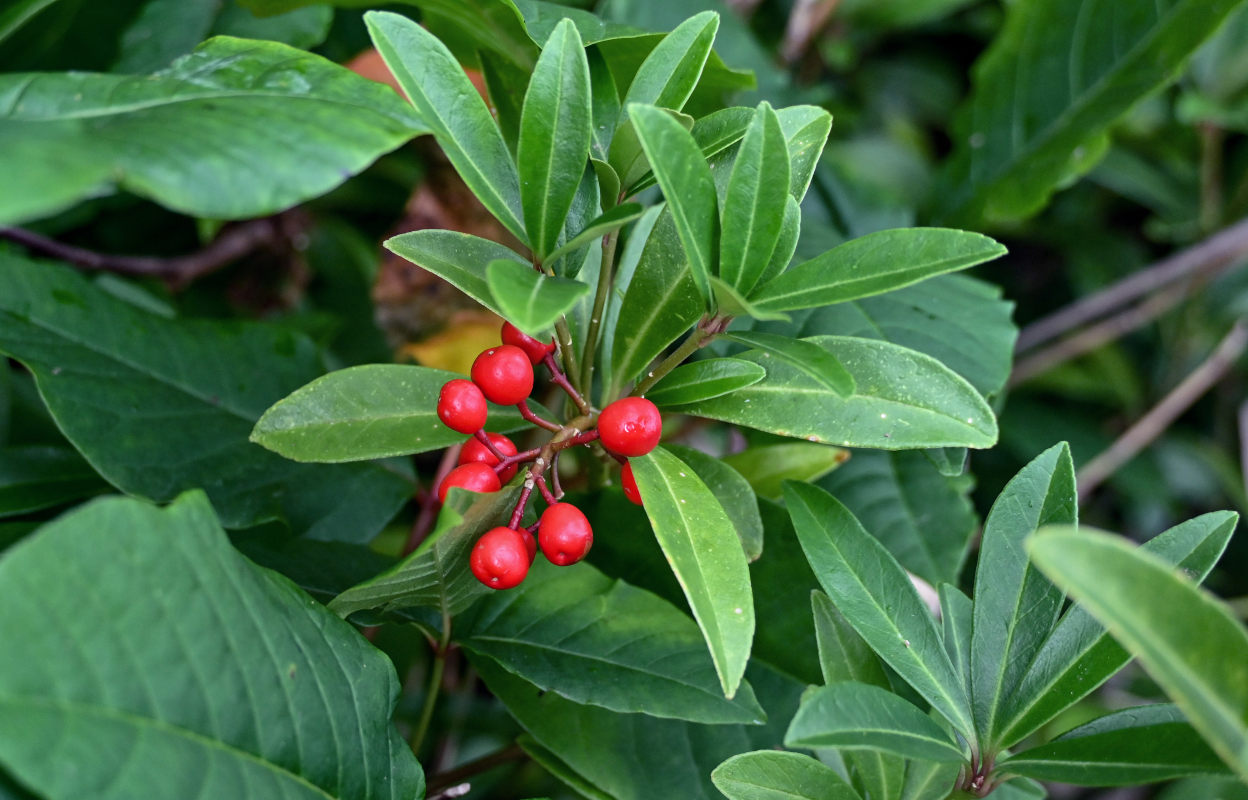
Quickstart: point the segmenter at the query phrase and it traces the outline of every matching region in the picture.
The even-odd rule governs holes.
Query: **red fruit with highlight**
[[[662,420],[660,412],[650,400],[638,397],[626,397],[611,403],[599,414],[598,429],[602,445],[612,453],[628,457],[640,456],[650,452],[659,443],[662,433]]]
[[[478,386],[471,381],[464,379],[454,379],[444,384],[440,392],[437,408],[438,417],[451,429],[461,433],[471,434],[483,428],[488,415],[488,408],[484,394]]]
[[[539,531],[539,542],[544,555],[555,565],[566,566],[581,560],[591,548],[593,541],[592,529],[587,518],[577,507],[569,503],[556,503],[545,510],[541,517]]]
[[[501,341],[505,344],[518,347],[525,352],[532,365],[540,364],[546,355],[554,353],[556,348],[555,340],[545,343],[524,333],[508,322],[504,322],[501,329]]]
[[[516,530],[524,541],[528,554],[530,566],[535,559],[538,548],[537,541],[533,534],[529,532],[526,528],[520,528]]]
[[[623,492],[627,499],[638,505],[642,505],[642,499],[633,474],[631,463],[625,463],[621,471],[621,481]]]
[[[449,472],[438,488],[438,496],[440,501],[445,503],[448,491],[453,487],[463,488],[473,492],[486,493],[497,491],[502,487],[498,476],[491,467],[479,462],[474,462],[458,466]]]
[[[488,400],[501,405],[514,405],[529,397],[533,387],[534,379],[533,366],[522,348],[505,344],[483,351],[475,360],[471,369],[472,379]]]
[[[507,589],[519,585],[527,575],[531,561],[524,539],[518,531],[504,527],[496,527],[486,532],[475,544],[470,556],[470,568],[476,578],[485,585],[495,589]]]
[[[482,443],[477,438],[471,438],[463,444],[458,461],[460,465],[477,462],[493,467],[499,463],[499,459]],[[497,450],[505,456],[512,456],[518,452],[514,443],[507,437],[501,434],[487,433],[486,435]],[[519,464],[512,464],[498,472],[500,483],[507,483],[518,472]]]

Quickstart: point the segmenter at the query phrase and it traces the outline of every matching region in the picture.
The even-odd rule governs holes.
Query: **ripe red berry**
[[[631,463],[625,463],[621,472],[621,481],[623,492],[627,499],[638,505],[642,505],[642,499],[632,471]]]
[[[599,414],[598,429],[602,445],[611,452],[628,457],[645,455],[657,445],[662,435],[662,420],[659,410],[650,400],[638,397],[626,397],[611,403]]]
[[[519,585],[526,576],[531,562],[525,542],[518,531],[504,527],[496,527],[486,532],[476,543],[470,555],[470,567],[475,577],[485,585],[495,589],[507,589]]]
[[[488,413],[486,399],[480,388],[471,381],[464,379],[454,379],[444,384],[441,390],[437,406],[437,415],[451,429],[464,434],[472,434],[484,426]]]
[[[483,444],[477,438],[471,438],[463,444],[458,461],[460,465],[475,462],[480,462],[492,468],[499,463],[499,459]],[[487,433],[489,439],[497,450],[505,456],[511,456],[517,454],[517,449],[514,443],[507,437],[501,434]],[[518,472],[519,464],[512,464],[498,472],[500,483],[507,483]]]
[[[593,540],[592,528],[584,514],[575,505],[560,502],[548,507],[541,516],[539,532],[539,540],[542,551],[553,564],[560,566],[566,566],[581,560],[592,546]]]
[[[545,343],[524,333],[508,322],[504,322],[501,329],[501,341],[505,344],[518,347],[525,352],[530,361],[534,365],[541,363],[545,356],[554,352],[556,348],[555,340]]]
[[[487,399],[501,405],[514,405],[527,398],[532,391],[534,380],[534,374],[531,362],[523,350],[513,345],[502,345],[483,351],[475,360],[471,369],[472,379]]]
[[[535,537],[526,528],[519,528],[517,530],[524,542],[527,550],[530,566],[535,559],[538,547]]]
[[[438,496],[440,501],[445,503],[448,491],[455,487],[466,489],[470,491],[486,493],[497,491],[502,487],[498,476],[491,467],[479,462],[473,462],[456,467],[449,472],[438,488]]]

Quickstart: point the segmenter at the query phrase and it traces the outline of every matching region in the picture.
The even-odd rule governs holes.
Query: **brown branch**
[[[1088,296],[1028,325],[1021,331],[1016,347],[1017,354],[1031,350],[1086,323],[1180,279],[1217,271],[1248,255],[1248,218],[1228,227],[1197,244],[1139,271],[1100,291]]]
[[[1081,502],[1087,499],[1096,488],[1165,432],[1173,422],[1221,379],[1248,347],[1248,325],[1241,319],[1231,329],[1207,358],[1156,405],[1128,429],[1105,450],[1082,467],[1077,474],[1078,495]]]
[[[826,26],[840,0],[797,0],[789,17],[780,53],[784,62],[791,65],[799,61]]]
[[[168,258],[104,254],[62,243],[22,228],[0,227],[0,238],[15,242],[35,253],[60,259],[85,270],[113,272],[127,275],[161,278],[172,288],[182,288],[198,278],[215,271],[256,250],[285,239],[279,218],[271,217],[248,221],[226,228],[209,245],[194,253]]]
[[[469,778],[496,767],[512,762],[526,759],[527,755],[518,745],[514,744],[445,772],[429,776],[427,790],[431,795],[444,791],[449,787],[458,786]]]

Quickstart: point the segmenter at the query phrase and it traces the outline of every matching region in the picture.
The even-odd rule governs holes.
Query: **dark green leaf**
[[[806,695],[785,736],[785,746],[809,748],[836,748],[842,750],[874,750],[896,754],[907,758],[943,762],[961,762],[965,757],[961,749],[937,723],[914,706],[888,689],[850,681],[821,687]]]
[[[756,751],[738,755],[722,763],[711,774],[712,783],[730,800],[859,800],[859,795],[831,768],[808,756],[796,753],[773,751]]]
[[[826,685],[849,681],[887,689],[889,684],[888,678],[880,661],[863,638],[857,633],[825,593],[816,590],[811,593],[811,600],[821,672]]]
[[[737,689],[748,660],[755,623],[747,560],[738,540],[735,528],[719,502],[693,470],[663,448],[659,447],[647,455],[629,460],[656,536],[687,598],[710,649],[725,696],[732,697]]]
[[[962,677],[955,672],[934,621],[903,569],[839,502],[817,487],[790,482],[785,484],[785,498],[802,546],[822,587],[870,647],[962,734],[971,739],[973,726]]]
[[[1225,762],[1244,779],[1248,781],[1248,632],[1223,604],[1174,571],[1170,564],[1116,537],[1052,525],[1031,538],[1029,549],[1035,564],[1104,625],[1138,659]]]
[[[645,211],[641,205],[634,203],[626,203],[610,209],[593,220],[548,257],[547,262],[552,262],[565,255],[589,244],[594,240],[622,227],[626,224],[640,218]],[[608,169],[608,165],[602,165]]]
[[[791,195],[786,199],[783,219],[778,240],[770,261],[759,279],[759,285],[765,284],[788,268],[794,257],[799,242],[801,226],[801,209],[799,203]],[[758,309],[754,308],[756,314]]]
[[[545,275],[528,265],[506,258],[489,261],[486,271],[489,288],[503,316],[525,333],[540,338],[547,338],[554,323],[590,292],[590,285],[577,280]]]
[[[621,111],[620,100],[617,88],[609,67],[599,48],[594,47],[589,49],[587,55],[591,80],[591,107],[592,127],[591,156],[594,160],[607,164],[609,157],[610,149]],[[615,193],[610,194],[610,203],[604,198],[603,206],[608,209],[617,202]],[[585,31],[581,30],[581,36],[585,39]]]
[[[1002,245],[980,234],[940,228],[907,228],[875,232],[846,242],[810,260],[795,266],[760,288],[750,299],[758,306],[768,311],[784,311],[839,303],[892,291],[934,276],[959,270],[1000,257],[1007,251]]]
[[[760,332],[732,332],[722,334],[722,338],[763,351],[764,357],[771,356],[813,378],[819,386],[831,390],[842,398],[854,394],[857,388],[853,377],[831,351],[813,342]]]
[[[270,214],[326,192],[385,153],[425,130],[416,115],[390,90],[317,56],[276,43],[215,37],[169,69],[146,77],[71,72],[0,75],[0,171],[11,185],[25,188],[0,194],[0,224],[14,224],[52,214],[88,198],[123,189],[184,213],[219,219],[236,219]]]
[[[571,21],[565,20],[556,26],[545,45],[533,73],[525,99],[521,122],[517,158],[525,224],[535,255],[541,260],[554,250],[589,156],[591,135],[589,67],[580,37]]]
[[[124,491],[164,502],[191,487],[204,487],[226,527],[246,527],[277,518],[316,538],[368,541],[412,494],[411,481],[377,464],[300,466],[247,441],[252,427],[269,406],[322,373],[320,358],[309,341],[280,328],[254,323],[171,320],[148,313],[99,289],[66,267],[0,254],[0,350],[25,364],[33,374],[43,398],[61,430],[103,478]]]
[[[665,36],[649,54],[636,73],[625,95],[622,106],[631,115],[630,103],[646,104],[678,111],[682,109],[699,81],[708,58],[719,26],[719,16],[713,12],[706,11],[689,18]]]
[[[326,4],[316,4],[277,15],[261,17],[255,15],[234,0],[225,4],[213,25],[212,33],[243,38],[277,41],[302,49],[312,49],[325,41],[333,21],[333,8]]]
[[[766,716],[746,683],[733,701],[725,700],[700,631],[690,618],[660,598],[622,582],[610,580],[587,564],[563,569],[538,558],[524,583],[512,590],[493,593],[456,620],[455,637],[464,647],[487,657],[545,691],[553,691],[577,703],[588,703],[624,713],[639,713],[712,724],[761,722]]]
[[[905,781],[898,800],[945,800],[949,794],[949,788],[955,783],[961,766],[956,764],[944,764],[936,762],[908,761],[905,766]]]
[[[195,492],[163,510],[133,499],[103,499],[55,521],[6,553],[0,565],[0,603],[11,612],[0,618],[0,639],[6,642],[6,657],[0,661],[0,707],[8,723],[0,729],[0,761],[23,783],[49,799],[101,796],[142,797],[410,798],[423,795],[424,780],[410,749],[389,723],[400,685],[387,657],[280,576],[255,567],[231,547],[203,494]],[[136,769],[135,764],[159,765],[160,769]]]
[[[528,734],[521,734],[516,740],[516,744],[538,765],[576,792],[590,800],[616,800],[610,795],[601,791],[586,779],[579,775],[556,755],[544,747]]]
[[[168,67],[176,58],[191,52],[207,36],[220,9],[220,3],[201,0],[149,0],[142,7],[138,15],[124,31],[120,44],[120,55],[113,67],[112,72],[131,74],[143,74]]]
[[[938,589],[941,612],[943,638],[946,651],[957,673],[962,676],[965,687],[970,694],[970,667],[973,618],[973,605],[971,599],[951,584],[941,583]]]
[[[482,203],[509,231],[526,243],[518,174],[502,136],[488,109],[454,57],[440,40],[412,20],[394,13],[373,11],[366,14],[365,19],[375,46],[460,176]]]
[[[8,37],[45,8],[57,2],[57,0],[16,0],[0,10],[0,42]]]
[[[0,518],[48,508],[105,491],[107,486],[79,454],[69,448],[37,445],[0,449]]]
[[[735,528],[748,561],[755,561],[762,554],[764,533],[756,496],[750,485],[743,476],[721,459],[692,448],[678,445],[668,445],[667,449],[693,469],[720,503]]]
[[[783,312],[768,311],[756,306],[735,289],[717,276],[712,275],[709,280],[714,300],[714,305],[721,316],[740,317],[749,317],[759,320],[774,320],[787,321],[791,319],[790,315]]]
[[[485,50],[480,53],[482,77],[497,124],[510,152],[514,154],[518,146],[523,102],[528,85],[529,74],[516,68],[511,61],[493,51]]]
[[[646,397],[660,407],[691,403],[723,395],[757,382],[765,377],[767,371],[756,363],[730,358],[711,358],[683,364],[672,371],[647,392]]]
[[[789,182],[789,155],[778,118],[768,103],[762,103],[742,140],[733,164],[721,217],[719,277],[747,298],[769,264],[781,234]]]
[[[793,676],[805,684],[819,683],[821,679],[815,626],[812,617],[794,612],[796,608],[804,607],[818,584],[801,549],[788,514],[779,504],[761,499],[758,504],[765,531],[765,547],[762,557],[750,564],[751,582],[754,590],[756,616],[758,621],[753,648],[753,656]]]
[[[531,267],[521,256],[503,245],[469,234],[446,230],[426,229],[398,235],[385,241],[384,246],[396,254],[441,277],[495,313],[505,316],[494,298],[487,280],[486,266],[493,261],[508,260]]]
[[[783,481],[788,480],[813,482],[838,468],[850,458],[850,452],[841,448],[806,442],[792,442],[773,445],[752,446],[741,452],[725,456],[724,461],[743,474],[758,495],[772,499],[781,498]]]

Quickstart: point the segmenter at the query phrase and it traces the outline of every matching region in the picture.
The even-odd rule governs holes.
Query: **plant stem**
[[[428,782],[428,791],[432,794],[451,786],[459,784],[469,778],[493,768],[510,762],[524,759],[526,755],[518,745],[514,744],[500,750],[442,773],[431,776]]]
[[[632,395],[641,396],[660,380],[702,346],[709,343],[713,337],[724,330],[729,320],[727,318],[713,317],[703,319],[677,349],[670,354],[633,389]]]
[[[555,432],[561,430],[561,426],[538,416],[530,409],[526,400],[522,400],[517,406],[522,418],[549,431]]]
[[[1200,200],[1199,219],[1201,231],[1207,234],[1216,228],[1222,216],[1223,202],[1223,149],[1224,131],[1218,125],[1206,122],[1198,126],[1201,146],[1200,159]]]
[[[619,229],[610,232],[603,237],[603,255],[593,308],[590,318],[586,341],[586,350],[580,373],[580,384],[585,387],[592,387],[593,369],[599,334],[607,300],[609,296],[613,280],[613,275]]]
[[[451,617],[444,607],[442,614],[442,635],[434,652],[426,694],[424,699],[420,718],[410,741],[411,751],[419,757],[420,750],[426,737],[441,688],[447,652],[450,644],[451,630]]]
[[[567,376],[578,376],[577,361],[571,334],[565,315],[560,317],[555,324],[559,348],[564,367],[564,371]],[[579,392],[582,387],[577,387]]]
[[[552,382],[563,389],[576,406],[579,412],[584,415],[591,414],[590,406],[583,396],[571,383],[550,354],[544,357],[543,362],[551,373]]]

